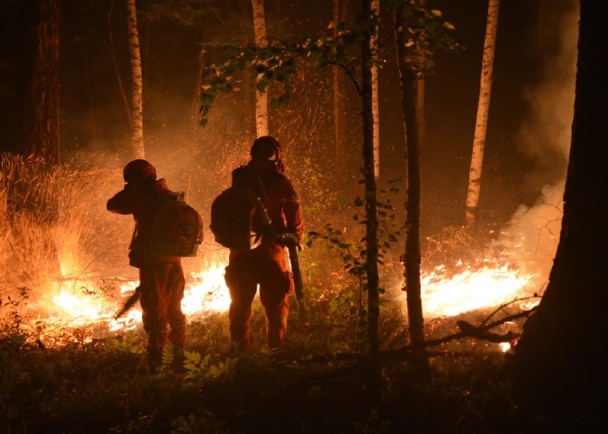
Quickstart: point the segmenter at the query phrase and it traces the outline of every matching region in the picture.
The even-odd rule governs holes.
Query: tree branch
[[[465,321],[457,321],[457,324],[461,331],[441,338],[425,341],[421,344],[417,345],[410,345],[400,348],[380,351],[380,358],[385,361],[392,360],[401,360],[408,359],[411,355],[413,350],[432,347],[440,345],[456,340],[470,337],[495,343],[508,342],[520,337],[518,333],[508,332],[503,335],[487,332],[490,330],[507,322],[522,318],[526,318],[536,311],[538,306],[531,308],[531,309],[507,316],[489,324],[476,327]],[[315,357],[301,362],[306,363],[324,363],[336,361],[361,360],[365,359],[366,354],[346,353],[340,353],[333,355],[326,355]],[[427,354],[430,357],[451,356],[456,358],[459,354],[452,352],[431,352]]]

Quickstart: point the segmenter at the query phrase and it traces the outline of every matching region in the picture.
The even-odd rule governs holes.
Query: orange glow
[[[193,272],[191,276],[191,282],[186,289],[182,305],[182,309],[186,315],[203,315],[210,312],[227,312],[230,302],[229,292],[224,280],[224,271],[225,265],[217,263],[211,265],[208,269],[200,272]]]
[[[88,327],[87,333],[79,335],[78,340],[84,343],[90,342],[97,337],[104,337],[110,332],[117,332],[136,329],[141,323],[141,310],[138,303],[118,319],[114,318],[128,297],[132,295],[138,285],[138,281],[131,281],[120,284],[118,295],[111,296],[98,289],[98,283],[76,278],[64,278],[59,282],[54,282],[45,286],[42,291],[46,295],[34,303],[28,305],[29,320],[22,325],[24,330],[31,334],[31,338],[38,339],[47,346],[60,345],[77,339],[71,334],[81,327]],[[188,277],[182,307],[185,314],[191,319],[204,316],[210,313],[228,311],[230,300],[228,290],[224,282],[224,264],[214,263],[205,271],[194,272]]]
[[[124,302],[136,289],[138,282],[130,281],[120,284],[118,295],[113,298],[101,291],[87,289],[96,287],[96,282],[74,279],[51,284],[44,292],[49,295],[36,306],[37,316],[27,327],[32,334],[46,345],[59,345],[63,342],[73,341],[68,332],[79,327],[93,327],[85,337],[81,337],[82,342],[90,342],[95,336],[102,337],[112,333],[136,329],[141,323],[141,311],[138,303],[118,320],[113,318]],[[424,273],[421,279],[424,315],[426,319],[454,316],[481,308],[493,308],[526,295],[526,291],[533,285],[535,275],[525,275],[507,265],[487,264],[477,269],[457,264],[458,273],[449,273],[446,266],[437,267],[429,273]],[[182,305],[184,313],[191,319],[201,318],[211,313],[222,313],[228,310],[230,302],[229,292],[224,281],[224,263],[214,261],[205,270],[190,272]],[[500,344],[502,351],[508,350],[509,344]]]
[[[430,317],[453,316],[466,312],[485,307],[499,306],[525,294],[526,289],[535,276],[531,275],[524,275],[506,265],[495,265],[486,265],[477,269],[467,268],[463,271],[452,275],[448,274],[445,266],[435,268],[432,272],[421,277],[422,297],[425,315]]]
[[[114,317],[139,284],[135,277],[109,278],[101,276],[122,271],[111,267],[102,272],[91,266],[93,260],[79,244],[77,228],[67,227],[54,233],[57,250],[45,255],[36,255],[37,250],[32,251],[31,263],[38,265],[27,270],[33,277],[29,293],[32,297],[21,303],[13,304],[20,317],[19,324],[32,340],[38,340],[47,346],[65,345],[70,342],[85,343],[141,328],[141,310],[138,303],[118,319]],[[537,288],[537,275],[523,273],[523,268],[501,259],[491,260],[492,253],[478,265],[467,265],[457,262],[421,272],[421,286],[424,317],[427,321],[434,318],[449,317],[484,308],[494,309],[501,305],[530,295],[532,288]],[[189,320],[196,320],[214,313],[226,313],[230,304],[229,292],[224,281],[224,271],[227,261],[225,249],[210,249],[192,262],[185,260],[186,286],[182,307]],[[394,301],[406,308],[405,294],[398,290]],[[122,272],[135,273],[134,268],[128,268]],[[319,285],[309,282],[311,288]],[[57,266],[51,259],[58,259]],[[317,294],[321,299],[327,295]]]

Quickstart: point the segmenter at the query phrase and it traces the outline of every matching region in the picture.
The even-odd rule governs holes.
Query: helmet
[[[126,165],[123,170],[123,175],[124,181],[128,183],[133,182],[140,183],[146,181],[151,178],[156,178],[156,169],[147,161],[143,159],[137,159],[133,160]]]
[[[270,136],[261,136],[254,141],[252,146],[250,152],[252,159],[259,160],[274,160],[279,161],[281,158],[281,145],[274,137]]]

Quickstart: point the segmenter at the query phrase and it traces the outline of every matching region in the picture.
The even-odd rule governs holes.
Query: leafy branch
[[[382,20],[373,14],[369,17],[357,17],[350,28],[345,23],[330,23],[328,28],[338,30],[336,35],[308,38],[298,41],[271,39],[266,46],[247,45],[242,47],[226,46],[227,56],[223,62],[208,64],[203,68],[200,98],[200,126],[206,126],[212,105],[220,94],[238,91],[240,82],[239,73],[248,69],[255,70],[255,88],[263,93],[271,81],[283,84],[283,92],[271,101],[277,106],[288,102],[291,91],[288,79],[298,71],[298,62],[305,62],[321,68],[329,65],[341,67],[353,83],[358,93],[362,93],[357,71],[360,66],[356,57],[348,53],[349,49],[360,45],[368,34],[375,33]],[[448,51],[455,50],[457,45],[448,33],[455,28],[450,23],[444,20],[441,11],[425,9],[412,0],[384,0],[384,11],[392,17],[398,11],[404,16],[408,31],[396,33],[405,36],[398,42],[406,45],[414,55],[409,60],[416,70],[430,70],[433,66],[431,59],[433,53],[441,50]],[[380,53],[375,53],[374,62],[380,62]],[[398,29],[393,25],[393,32]]]
[[[311,248],[315,242],[319,240],[326,242],[330,247],[341,251],[343,268],[348,274],[358,278],[361,288],[366,288],[366,279],[367,251],[362,239],[357,243],[345,240],[343,231],[334,228],[329,223],[324,226],[323,232],[310,231],[307,238],[306,245]],[[386,195],[383,199],[377,201],[378,217],[378,244],[379,248],[378,261],[383,266],[383,258],[393,245],[398,242],[402,229],[397,226],[395,214],[391,196],[397,194],[399,190],[397,183],[403,180],[388,181],[388,187],[381,190],[381,194]],[[354,199],[353,204],[357,211],[352,217],[355,222],[365,225],[364,199],[358,196]]]

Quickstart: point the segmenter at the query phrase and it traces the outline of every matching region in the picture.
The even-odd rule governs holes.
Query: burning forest
[[[138,285],[137,276],[124,258],[133,224],[122,222],[104,210],[105,202],[117,184],[116,170],[88,166],[78,162],[48,169],[43,160],[4,156],[3,164],[3,192],[5,207],[3,249],[3,321],[5,329],[16,321],[27,339],[49,347],[77,342],[83,344],[112,337],[141,326],[141,311],[136,306],[116,320],[115,315]],[[525,310],[537,303],[547,274],[546,264],[534,262],[540,246],[557,242],[554,234],[560,221],[557,217],[551,221],[536,222],[531,234],[505,232],[483,246],[463,229],[454,228],[427,240],[425,261],[421,278],[425,316],[432,323],[476,311],[486,312],[511,303]],[[227,264],[227,251],[213,241],[208,232],[202,250],[198,256],[187,260],[187,285],[183,308],[190,321],[203,321],[209,315],[227,313],[230,301],[224,279],[224,269]],[[341,251],[317,243],[303,252],[304,270],[311,306],[317,301],[326,301],[341,297],[340,292],[357,292],[357,281],[340,269]],[[387,288],[384,301],[405,316],[406,304],[397,244],[386,256],[390,258],[382,274]],[[357,227],[352,224],[343,230],[344,237],[356,237]],[[559,216],[558,202],[554,208]],[[197,203],[206,201],[192,198]]]
[[[558,26],[561,34],[533,41],[551,47],[550,54],[535,62],[534,80],[515,68],[500,49],[525,57],[520,47],[498,46],[496,69],[511,81],[495,83],[480,208],[477,225],[464,225],[467,165],[469,161],[477,76],[463,78],[453,57],[464,56],[463,72],[478,68],[481,46],[466,54],[448,53],[425,80],[427,101],[420,164],[420,303],[422,308],[424,343],[417,342],[409,325],[412,288],[408,288],[406,239],[413,223],[407,217],[412,185],[405,148],[412,135],[404,126],[397,58],[386,54],[390,27],[378,29],[381,58],[375,65],[379,80],[379,145],[373,149],[373,176],[365,152],[366,118],[360,114],[365,85],[364,62],[339,76],[336,57],[319,66],[302,57],[289,62],[289,81],[270,68],[271,59],[252,61],[244,48],[234,65],[258,61],[257,74],[227,68],[230,51],[205,32],[203,44],[184,42],[202,35],[192,25],[204,23],[208,32],[227,32],[228,45],[242,45],[241,14],[217,5],[199,13],[180,0],[171,15],[169,2],[151,2],[138,10],[116,11],[112,1],[62,6],[62,36],[72,36],[62,49],[66,56],[61,70],[62,106],[58,162],[36,153],[15,152],[8,144],[0,155],[0,357],[3,364],[0,401],[5,432],[219,432],[391,432],[414,419],[423,432],[503,432],[520,428],[515,417],[491,415],[512,403],[502,389],[503,364],[522,334],[523,325],[544,297],[559,241],[573,111],[578,8],[571,4],[556,16],[543,15],[540,0],[536,26]],[[287,346],[278,352],[267,348],[263,338],[268,331],[259,294],[254,298],[251,321],[253,348],[249,354],[234,354],[230,339],[230,292],[224,279],[231,252],[216,241],[209,227],[212,200],[231,183],[231,171],[249,161],[251,143],[265,128],[281,141],[286,176],[293,180],[306,225],[299,257],[307,309],[291,294]],[[129,265],[128,248],[134,236],[135,219],[106,211],[107,200],[123,187],[122,169],[129,160],[140,157],[152,162],[171,190],[181,192],[202,217],[205,236],[196,256],[182,258],[186,285],[181,307],[189,327],[184,364],[174,371],[170,353],[164,352],[160,371],[150,372],[145,365],[146,341],[141,305],[134,296],[140,286],[138,269]],[[318,51],[347,35],[347,27],[317,28],[321,9],[279,19],[283,1],[266,6],[279,42],[298,33],[324,32],[332,35],[316,41]],[[139,64],[143,78],[143,99],[134,89],[128,102],[123,85],[135,86],[137,59],[126,48],[109,50],[95,31],[107,25],[111,44],[127,36],[125,21],[135,18],[145,39]],[[369,276],[370,187],[374,188],[379,312],[374,319]],[[387,387],[378,392],[370,381],[370,323],[378,321],[379,376]],[[419,386],[419,350],[430,362],[437,384]],[[519,25],[526,6],[503,5],[507,30]],[[293,404],[307,416],[289,421],[265,408],[274,397],[280,401],[277,412],[294,415]],[[34,422],[23,422],[22,404],[37,394]],[[112,54],[114,63],[90,59],[86,44]],[[478,370],[496,378],[483,384],[457,376]],[[211,93],[204,71],[212,71],[227,93]],[[434,413],[433,401],[442,399],[447,420],[428,423]],[[477,42],[481,36],[465,25],[463,44]],[[467,20],[444,4],[459,29]],[[256,46],[272,50],[276,45],[256,36]],[[263,92],[271,102],[262,117],[259,112]],[[488,426],[508,419],[507,431],[493,430]],[[336,414],[330,418],[321,408],[335,402]],[[485,9],[472,18],[481,28],[485,23]],[[428,16],[443,20],[443,15],[433,8]],[[130,61],[132,75],[119,71]],[[521,33],[513,45],[533,36]],[[89,414],[94,404],[101,410],[96,417]],[[349,419],[347,431],[336,420]],[[20,140],[6,132],[4,141]],[[137,118],[144,127],[138,139]],[[88,431],[90,419],[100,426]],[[512,93],[513,81],[523,89]],[[74,412],[63,422],[60,415]]]

